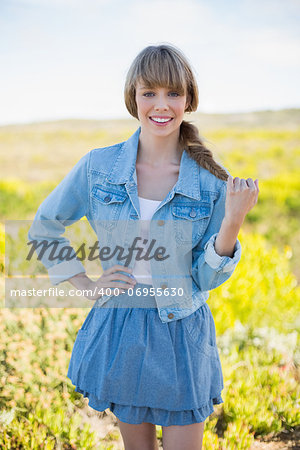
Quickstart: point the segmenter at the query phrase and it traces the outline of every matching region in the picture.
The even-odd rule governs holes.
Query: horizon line
[[[12,126],[29,125],[45,124],[49,123],[77,121],[77,122],[82,121],[88,122],[89,121],[100,122],[119,121],[123,121],[128,120],[133,122],[138,120],[133,117],[129,115],[128,117],[122,116],[118,117],[100,118],[78,118],[74,117],[62,118],[52,118],[39,120],[10,122],[6,123],[0,122],[0,127]],[[252,114],[263,113],[300,111],[300,106],[298,107],[291,107],[277,108],[261,109],[247,110],[241,111],[241,110],[226,112],[210,112],[198,111],[189,113],[191,118],[196,115],[215,116],[243,115]]]

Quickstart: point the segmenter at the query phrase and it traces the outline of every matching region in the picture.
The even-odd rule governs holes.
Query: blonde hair
[[[197,83],[191,67],[188,61],[181,51],[172,45],[168,44],[161,44],[159,45],[151,45],[145,48],[136,56],[127,73],[124,91],[124,98],[127,109],[132,116],[138,119],[137,105],[135,100],[136,92],[136,82],[140,81],[150,88],[159,87],[166,87],[170,89],[178,91],[182,94],[186,93],[188,101],[188,105],[185,112],[189,112],[196,111],[199,103],[199,95]],[[229,173],[214,160],[212,152],[205,145],[200,137],[199,132],[196,126],[187,121],[183,120],[180,126],[180,143],[186,150],[190,157],[194,159],[198,165],[207,170],[218,178],[226,181]]]

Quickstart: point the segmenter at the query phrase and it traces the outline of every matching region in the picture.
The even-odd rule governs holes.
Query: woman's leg
[[[121,421],[117,418],[119,428],[121,433],[125,448],[125,450],[158,450],[158,444],[156,436],[156,426],[153,424],[144,422],[140,424],[132,424],[126,423]]]
[[[195,423],[190,425],[186,425],[162,426],[162,432],[163,450],[201,450],[202,446],[204,427],[204,422],[199,423]]]

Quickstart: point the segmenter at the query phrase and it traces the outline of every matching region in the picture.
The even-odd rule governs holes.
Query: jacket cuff
[[[79,260],[75,259],[73,260],[67,261],[57,264],[53,266],[48,269],[48,273],[50,280],[53,285],[56,285],[71,278],[79,273],[86,272],[86,271],[82,263]]]
[[[204,247],[205,254],[204,255],[206,263],[212,268],[220,272],[230,272],[234,270],[241,257],[241,244],[237,238],[236,243],[234,249],[234,253],[232,257],[226,256],[221,256],[216,253],[214,245],[217,237],[218,233],[214,233],[211,237],[207,242]]]

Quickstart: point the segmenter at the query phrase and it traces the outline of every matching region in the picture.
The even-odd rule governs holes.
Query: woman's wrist
[[[230,220],[224,217],[217,237],[214,245],[216,253],[221,256],[226,256],[233,257],[235,245],[241,225],[241,223]]]
[[[244,218],[237,218],[229,217],[225,215],[223,219],[223,223],[225,223],[226,227],[228,227],[232,229],[237,229],[238,231],[241,227],[244,221]]]
[[[68,281],[75,287],[78,289],[84,290],[85,289],[90,289],[93,285],[94,282],[87,276],[85,272],[84,273],[80,273],[72,277],[67,280]]]

